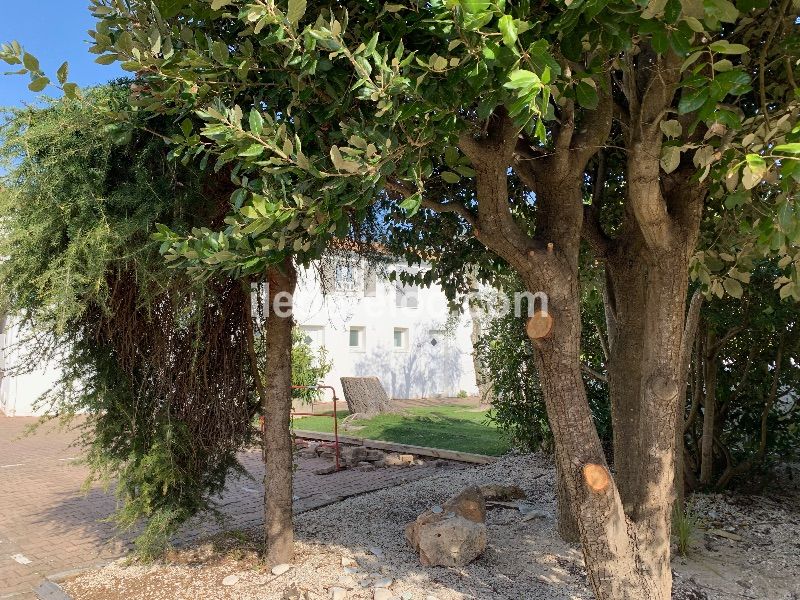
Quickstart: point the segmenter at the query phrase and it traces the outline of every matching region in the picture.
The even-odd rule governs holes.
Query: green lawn
[[[340,427],[339,434],[356,437],[443,449],[497,456],[508,451],[510,447],[506,439],[497,428],[486,422],[486,411],[475,411],[461,406],[445,405],[443,406],[408,409],[402,412],[379,415],[370,419],[361,419],[350,422],[355,426],[364,427],[356,430],[344,430]],[[333,433],[333,420],[329,416],[295,418],[294,428],[302,430]],[[349,414],[347,411],[337,411],[340,420]]]

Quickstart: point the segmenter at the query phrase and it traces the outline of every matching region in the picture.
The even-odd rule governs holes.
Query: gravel
[[[537,455],[509,456],[491,464],[442,474],[349,499],[296,517],[296,557],[293,568],[276,577],[259,563],[254,547],[241,541],[241,535],[227,537],[187,550],[171,553],[169,563],[142,565],[123,561],[77,576],[63,585],[75,600],[186,600],[200,598],[227,600],[283,599],[287,589],[302,590],[308,600],[326,599],[372,600],[375,595],[410,600],[521,600],[590,600],[581,551],[562,542],[556,533],[553,489],[554,473],[551,460]],[[750,598],[785,600],[800,598],[800,560],[797,541],[798,506],[764,500],[753,506],[740,506],[725,496],[705,496],[696,500],[696,513],[717,515],[707,528],[734,532],[744,538],[743,542],[698,531],[689,559],[675,559],[675,598],[719,600]],[[404,539],[404,527],[422,511],[441,504],[465,487],[490,483],[517,484],[528,494],[527,519],[518,508],[499,506],[487,512],[489,547],[480,558],[465,568],[422,567]],[[234,585],[222,585],[230,576],[238,577]]]

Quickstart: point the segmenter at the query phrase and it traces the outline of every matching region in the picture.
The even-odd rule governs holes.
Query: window
[[[357,288],[357,278],[358,280],[357,265],[346,262],[341,262],[336,265],[335,272],[335,288],[337,292],[354,292]]]
[[[351,350],[358,351],[363,351],[365,348],[365,329],[362,327],[350,327],[349,332],[349,346]]]
[[[393,345],[395,350],[404,351],[408,349],[408,329],[402,328],[394,328],[394,336]]]
[[[405,285],[398,281],[396,284],[396,306],[400,308],[418,308],[418,286],[412,285]]]

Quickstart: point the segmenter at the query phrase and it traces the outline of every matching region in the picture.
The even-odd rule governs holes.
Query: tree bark
[[[711,484],[713,477],[713,458],[714,436],[716,417],[716,398],[717,364],[715,347],[717,342],[713,331],[709,331],[705,345],[706,351],[703,362],[705,386],[703,413],[703,428],[701,444],[700,485],[707,486]]]
[[[262,380],[254,350],[251,354],[251,361],[254,365],[253,372],[261,402],[264,421],[262,440],[265,464],[264,490],[265,542],[265,562],[269,566],[291,562],[294,556],[292,510],[293,445],[290,428],[290,419],[292,404],[292,371],[291,360],[293,317],[275,313],[275,297],[279,294],[293,294],[296,286],[296,270],[288,258],[280,267],[270,267],[267,273],[268,288],[266,312],[264,381]],[[252,328],[250,333],[251,349],[253,345]]]
[[[619,246],[607,260],[606,269],[606,311],[612,313],[615,325],[615,334],[609,348],[608,374],[613,436],[613,457],[615,478],[626,513],[633,514],[638,503],[637,490],[641,489],[638,484],[640,455],[639,425],[641,400],[641,362],[644,340],[644,314],[646,282],[646,269],[642,262],[644,250],[637,238],[637,243]]]

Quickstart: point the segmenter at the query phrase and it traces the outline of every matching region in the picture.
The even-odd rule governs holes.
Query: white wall
[[[473,395],[477,392],[472,356],[471,323],[468,313],[460,316],[448,325],[449,309],[445,295],[436,285],[407,293],[408,298],[417,297],[417,307],[397,306],[397,284],[377,275],[373,293],[365,279],[369,278],[369,271],[358,261],[352,291],[344,291],[336,285],[335,276],[324,276],[327,294],[323,296],[323,286],[318,273],[313,269],[302,272],[295,297],[294,315],[298,326],[305,330],[314,345],[324,345],[334,366],[324,383],[334,387],[342,399],[340,378],[344,376],[377,376],[390,397],[401,399],[457,395],[461,390]],[[350,347],[350,330],[353,326],[362,328],[365,335],[362,348]],[[395,328],[407,330],[404,348],[394,348]]]
[[[3,376],[0,386],[0,408],[6,416],[29,416],[43,414],[43,410],[34,408],[37,401],[42,395],[50,389],[60,376],[60,371],[55,364],[44,362],[28,373]],[[5,333],[0,336],[0,368],[4,372],[18,370],[23,364],[26,354],[20,344],[22,333],[17,325],[9,324]]]
[[[471,321],[468,312],[448,322],[449,308],[444,293],[436,286],[401,292],[401,298],[406,305],[416,296],[416,307],[397,306],[397,285],[365,268],[358,258],[346,261],[351,278],[348,291],[337,290],[335,273],[331,272],[324,287],[328,293],[323,295],[323,286],[314,269],[302,271],[295,299],[294,314],[298,326],[305,328],[314,345],[324,345],[334,366],[324,383],[335,388],[339,397],[343,399],[340,378],[344,376],[377,376],[390,397],[403,399],[441,396],[456,396],[462,390],[472,395],[477,392],[472,356]],[[35,414],[34,405],[61,375],[57,365],[44,363],[28,374],[4,376],[0,385],[0,409],[8,416],[27,416]],[[25,354],[19,346],[20,332],[16,326],[10,325],[6,334],[0,337],[0,368],[10,369],[20,364]],[[363,348],[350,348],[350,327],[364,328]],[[395,328],[406,330],[404,348],[394,348]]]

